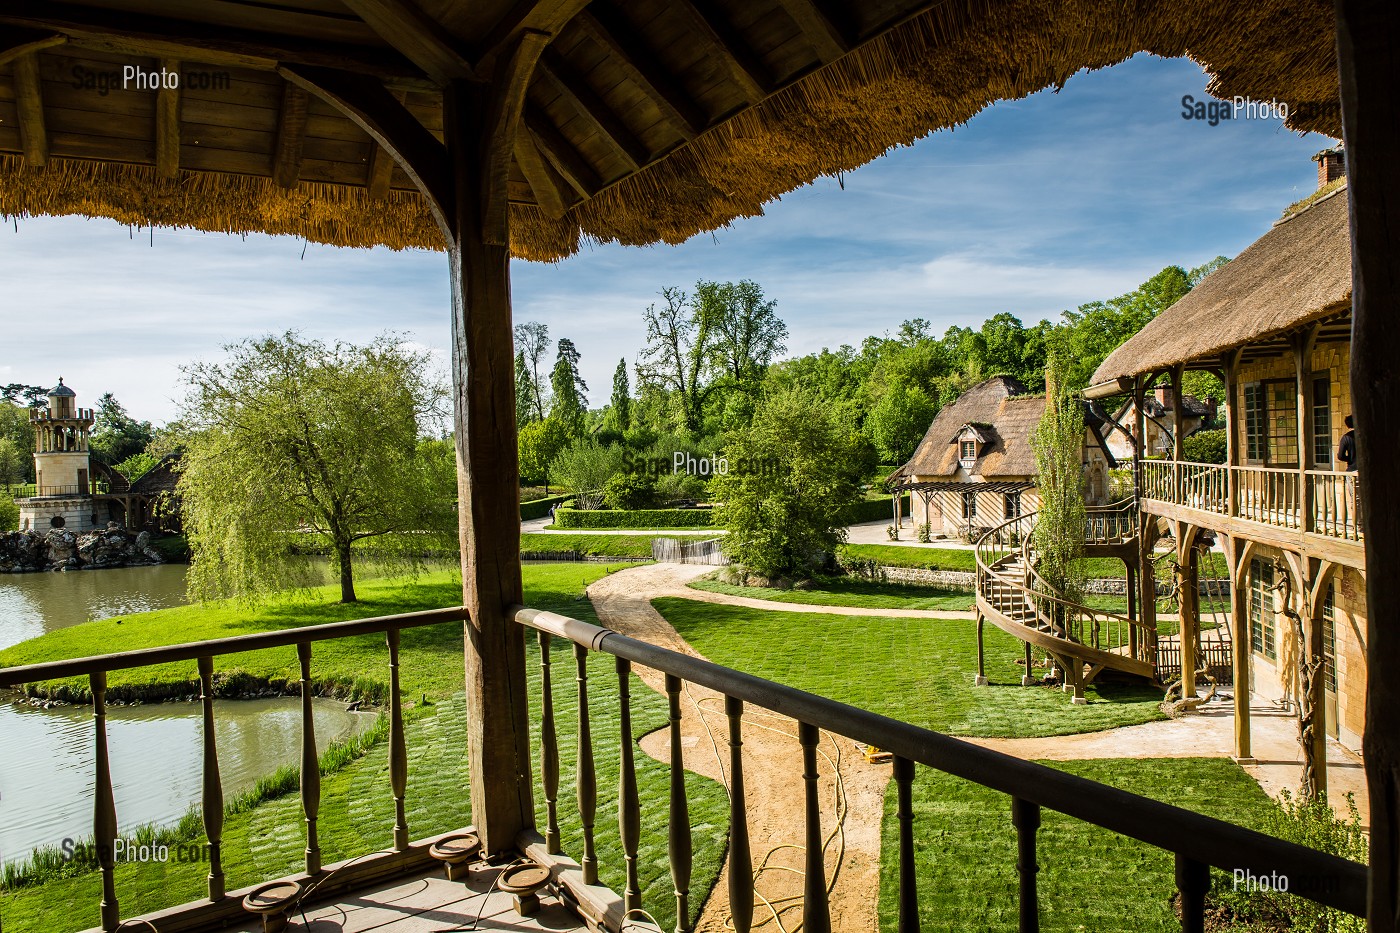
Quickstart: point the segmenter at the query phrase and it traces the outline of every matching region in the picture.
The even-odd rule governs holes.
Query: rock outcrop
[[[0,533],[0,573],[11,573],[111,568],[163,563],[160,554],[150,547],[149,533],[129,534],[110,522],[107,529],[80,534],[61,528],[54,528],[41,535],[30,531]]]

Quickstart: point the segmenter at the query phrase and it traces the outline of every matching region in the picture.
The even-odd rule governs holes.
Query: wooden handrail
[[[511,609],[517,623],[674,677],[796,720],[801,724],[831,732],[1011,796],[1026,815],[1028,805],[1047,808],[1162,849],[1189,863],[1287,878],[1287,891],[1356,916],[1365,916],[1368,869],[1361,864],[978,745],[636,639],[564,616],[517,605]],[[809,903],[819,917],[823,904]]]
[[[461,606],[270,631],[72,659],[24,665],[0,669],[0,687],[13,687],[23,684],[182,661],[196,661],[200,658],[342,638],[466,620],[466,609]]]

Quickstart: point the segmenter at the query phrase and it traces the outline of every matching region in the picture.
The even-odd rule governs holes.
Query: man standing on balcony
[[[1345,424],[1348,429],[1339,442],[1337,457],[1339,461],[1345,464],[1345,470],[1351,472],[1356,470],[1356,453],[1354,423],[1353,416],[1347,415],[1345,419]]]

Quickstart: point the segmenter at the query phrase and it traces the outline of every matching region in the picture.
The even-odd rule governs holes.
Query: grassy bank
[[[431,701],[408,725],[410,829],[416,838],[470,823],[465,714],[460,695],[463,682],[461,628],[446,625],[404,633],[402,659],[405,695],[427,694]],[[119,634],[137,633],[143,644],[167,644],[241,631],[453,605],[461,601],[460,583],[442,573],[410,583],[382,581],[365,584],[366,606],[346,607],[332,602],[334,593],[302,594],[250,611],[227,605],[192,607],[128,617]],[[324,779],[319,829],[325,863],[389,846],[392,840],[393,802],[388,790],[387,743],[376,743]],[[254,806],[231,815],[224,826],[225,864],[230,889],[298,871],[305,842],[298,794],[271,792]],[[620,752],[617,678],[611,657],[594,654],[589,660],[593,740],[599,790],[597,832],[601,880],[617,891],[623,888],[623,862],[614,821]],[[5,893],[0,905],[7,933],[62,933],[96,926],[101,893],[98,874],[88,872]],[[636,756],[643,817],[639,864],[645,905],[669,928],[675,924],[666,848],[668,769],[640,753]],[[207,864],[169,862],[119,865],[116,885],[125,917],[203,897]],[[688,775],[696,865],[692,901],[697,911],[717,876],[727,836],[727,801],[723,787],[700,776]],[[614,568],[596,564],[528,566],[524,570],[526,603],[597,622],[583,587]],[[570,712],[575,706],[570,648],[559,644],[554,647],[562,782],[560,810],[565,849],[581,853],[581,831],[572,799],[577,743]],[[129,646],[125,640],[102,644],[94,622],[52,634],[4,652],[0,664],[20,663],[10,656],[18,651],[28,660],[45,660]],[[384,665],[382,639],[370,638],[333,651],[317,649],[316,664],[335,677],[356,671],[371,677]],[[632,684],[633,739],[666,725],[666,701],[635,679]],[[532,638],[527,649],[532,726],[539,721],[539,653]],[[289,664],[274,653],[257,652],[238,659],[247,668],[272,673]],[[274,791],[295,786],[295,771],[269,778]],[[536,773],[537,820],[543,821],[544,801]],[[414,632],[434,636],[409,646]],[[135,682],[152,682],[139,670]]]
[[[715,579],[703,578],[690,583],[691,588],[730,595],[804,605],[823,605],[879,609],[972,610],[975,598],[969,592],[912,584],[883,583],[851,578],[825,578],[813,581],[813,587],[805,590],[736,586]]]
[[[924,727],[953,734],[983,736],[1044,736],[1089,732],[1161,719],[1159,690],[1145,685],[1099,682],[1087,687],[1088,706],[1072,706],[1069,695],[1053,687],[1021,687],[1023,643],[989,625],[986,629],[986,670],[990,686],[973,687],[976,653],[974,624],[969,620],[900,619],[767,611],[706,603],[680,598],[654,599],[653,605],[699,653],[715,662]]]
[[[978,785],[921,767],[913,787],[916,874],[918,879],[920,928],[927,933],[968,933],[1017,928],[1016,834],[1011,824],[1009,797]],[[1041,930],[1073,932],[1129,929],[1151,933],[1166,933],[1182,928],[1168,899],[1175,891],[1173,857],[1167,852],[1044,809],[1037,850]],[[1065,771],[1246,826],[1259,829],[1276,808],[1254,780],[1228,759],[1111,759],[1046,763]],[[898,832],[893,783],[885,796],[882,850],[892,856],[881,858],[880,930],[891,933],[897,929]]]

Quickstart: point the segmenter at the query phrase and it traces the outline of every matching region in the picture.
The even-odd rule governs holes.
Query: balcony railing
[[[114,932],[123,926],[115,880],[114,844],[118,830],[107,741],[106,702],[110,672],[176,662],[196,661],[203,712],[202,798],[200,808],[209,850],[208,902],[198,905],[199,914],[179,923],[162,920],[161,931],[207,929],[229,919],[245,917],[240,898],[226,892],[223,866],[222,835],[225,806],[214,732],[214,670],[217,657],[254,650],[296,646],[300,668],[301,728],[300,793],[306,831],[305,874],[325,878],[317,832],[320,803],[320,773],[313,714],[312,645],[321,642],[384,632],[387,644],[390,790],[394,800],[393,852],[400,855],[409,851],[410,837],[406,818],[407,756],[399,684],[399,646],[401,630],[450,622],[461,625],[466,611],[459,607],[272,631],[84,658],[0,669],[0,688],[71,677],[88,677],[94,711],[95,799],[93,837],[96,859],[101,878],[101,930]]]
[[[564,616],[516,606],[515,620],[539,632],[542,703],[540,770],[546,805],[545,848],[560,855],[559,740],[552,704],[551,639],[562,638],[575,646],[579,748],[590,748],[587,658],[589,651],[614,655],[619,683],[621,759],[618,818],[627,882],[624,904],[627,911],[643,908],[636,875],[640,812],[630,721],[629,687],[633,663],[663,673],[670,706],[669,858],[679,908],[690,900],[690,827],[682,758],[680,695],[687,682],[722,694],[728,721],[731,837],[727,881],[734,933],[750,933],[754,890],[747,826],[742,735],[745,703],[797,720],[805,803],[805,871],[802,927],[809,933],[830,933],[832,928],[823,853],[822,802],[817,769],[817,747],[822,729],[892,753],[897,799],[898,844],[888,857],[898,860],[897,930],[908,933],[919,930],[912,785],[918,766],[931,767],[1008,795],[1017,848],[1019,930],[1039,930],[1036,841],[1042,808],[1048,808],[1174,854],[1183,930],[1202,931],[1211,868],[1287,877],[1286,890],[1356,916],[1364,916],[1368,869],[1360,864],[899,721],[638,640]],[[597,778],[593,763],[585,757],[575,772],[584,850],[579,856],[584,885],[597,879],[597,860],[593,840]]]
[[[1356,541],[1364,539],[1358,504],[1357,474],[1243,465],[1234,466],[1145,459],[1141,465],[1141,497],[1283,528],[1302,530],[1334,538]]]
[[[17,484],[10,488],[10,494],[14,499],[38,497],[67,498],[84,497],[90,495],[104,495],[110,493],[109,485],[102,481],[92,481],[87,487],[79,484],[65,485],[55,485]]]
[[[1086,508],[1085,543],[1092,545],[1111,545],[1124,543],[1135,538],[1138,533],[1138,511],[1136,501],[1130,497],[1121,501],[1102,506],[1090,506]]]

